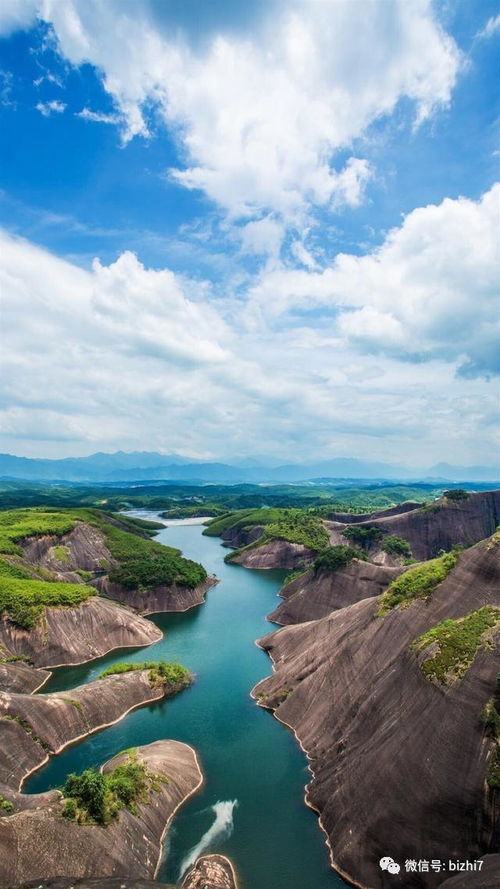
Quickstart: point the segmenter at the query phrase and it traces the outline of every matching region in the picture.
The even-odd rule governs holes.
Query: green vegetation
[[[144,765],[138,762],[135,755],[129,753],[129,761],[116,767],[104,775],[95,769],[88,769],[79,775],[71,773],[66,780],[63,790],[64,798],[63,817],[81,824],[93,823],[105,826],[113,819],[118,817],[121,809],[125,808],[137,815],[137,804],[147,802],[151,792],[159,791],[161,784],[169,782],[166,778],[148,773]]]
[[[160,513],[161,517],[167,519],[178,519],[202,517],[216,517],[225,514],[225,508],[217,504],[207,503],[206,504],[181,506],[173,507]]]
[[[420,513],[435,513],[439,511],[444,508],[444,504],[441,500],[440,502],[432,502],[424,505],[417,511]]]
[[[453,501],[462,501],[468,499],[470,495],[466,490],[462,489],[453,489],[449,490],[445,490],[443,496],[447,499]]]
[[[206,580],[207,574],[205,570],[200,564],[183,558],[174,551],[162,547],[162,551],[149,553],[136,558],[129,559],[119,567],[112,569],[109,573],[110,580],[132,589],[146,589],[161,585],[171,585],[175,583],[192,589]]]
[[[29,629],[35,626],[42,616],[47,606],[59,606],[74,607],[91,597],[96,595],[96,589],[80,584],[74,584],[59,582],[48,582],[37,580],[22,580],[14,578],[0,577],[0,614],[5,614],[15,623],[22,628]]]
[[[436,588],[446,577],[455,565],[457,560],[456,554],[448,553],[435,559],[417,564],[409,569],[394,580],[386,591],[381,597],[378,614],[382,615],[386,614],[392,609],[400,605],[408,605],[416,599],[424,599],[429,597]]]
[[[164,546],[142,535],[153,533],[158,524],[124,516],[117,517],[99,510],[82,508],[69,510],[29,509],[0,512],[0,552],[6,554],[0,561],[0,614],[5,613],[19,625],[29,630],[40,620],[47,605],[73,606],[96,594],[95,590],[85,586],[54,581],[53,575],[38,568],[35,573],[26,566],[14,562],[23,552],[18,542],[33,536],[48,535],[60,537],[73,530],[78,521],[90,524],[101,532],[113,558],[119,564],[110,571],[110,579],[129,588],[145,589],[152,586],[178,584],[192,588],[205,580],[207,575],[202,565],[183,558],[178,550]],[[67,564],[69,551],[65,545],[59,543],[52,548],[55,559]],[[78,571],[83,580],[91,580],[93,573]]]
[[[349,525],[340,533],[353,543],[366,549],[383,537],[384,531],[376,526]]]
[[[40,536],[50,534],[61,536],[72,530],[75,524],[75,520],[69,513],[55,512],[27,509],[19,509],[0,512],[0,553],[23,554],[18,542],[28,537]]]
[[[48,482],[0,481],[0,508],[46,506],[69,509],[84,507],[105,509],[111,512],[132,507],[144,507],[157,510],[166,510],[197,506],[206,514],[204,507],[216,506],[223,511],[248,510],[264,507],[313,509],[326,517],[332,510],[357,513],[383,509],[411,500],[424,503],[442,495],[445,487],[427,483],[413,485],[369,483],[362,485],[326,481],[307,485],[278,484],[266,486],[254,484],[226,485],[222,484],[198,485],[145,483],[139,487],[124,483],[120,486],[56,484]],[[474,490],[488,490],[488,485],[474,484]]]
[[[404,556],[407,558],[412,558],[412,551],[409,542],[403,538],[393,535],[388,535],[383,541],[381,545],[382,550],[391,555]]]
[[[15,655],[11,655],[4,657],[2,657],[0,652],[0,663],[4,664],[8,663],[12,663],[19,662],[29,663],[30,659],[27,655],[21,655],[23,654]]]
[[[493,631],[500,627],[500,608],[485,606],[463,618],[452,620],[446,620],[417,638],[411,645],[411,649],[417,652],[422,651],[434,643],[437,647],[436,653],[421,663],[421,670],[427,678],[432,679],[443,685],[448,685],[452,682],[463,677],[473,662],[478,651],[491,645],[490,639]]]
[[[265,538],[283,539],[290,542],[300,544],[313,550],[320,551],[328,545],[329,537],[327,530],[316,517],[298,510],[285,510],[277,520],[268,524],[265,528]]]
[[[250,545],[253,547],[271,539],[280,539],[299,544],[317,551],[324,549],[328,544],[328,534],[319,517],[311,513],[298,509],[263,508],[254,510],[243,510],[238,512],[226,514],[210,522],[203,533],[209,536],[221,536],[225,531],[232,530],[241,531],[254,527],[262,527],[263,531],[261,539]],[[233,553],[228,556],[229,560],[237,553]]]
[[[367,555],[356,548],[345,545],[337,545],[326,549],[319,554],[315,559],[313,563],[314,572],[323,571],[334,572],[348,565],[355,559],[360,559],[366,561]]]
[[[89,581],[93,579],[94,575],[92,571],[80,569],[76,569],[75,573],[79,575],[84,581]]]
[[[301,576],[305,573],[304,569],[298,569],[290,572],[285,578],[282,583],[282,587],[286,586]]]
[[[496,790],[500,790],[500,675],[498,675],[496,682],[496,689],[494,697],[487,704],[483,715],[486,733],[491,739],[494,745],[493,755],[488,770],[486,778],[487,782],[492,789]]]
[[[3,814],[10,814],[13,812],[14,808],[13,804],[7,800],[0,793],[0,816]]]
[[[29,570],[22,565],[15,562],[0,558],[0,577],[7,577],[21,579],[31,579],[32,575]]]
[[[69,547],[61,545],[57,545],[52,548],[52,552],[55,559],[60,562],[66,564],[70,561],[69,556]]]
[[[145,662],[139,663],[133,662],[119,663],[111,666],[100,673],[99,678],[135,671],[149,670],[149,678],[150,684],[154,687],[159,685],[180,686],[184,687],[190,684],[191,680],[191,674],[186,668],[177,663],[168,663],[164,661],[158,662]]]
[[[109,517],[113,520],[117,521],[124,529],[136,534],[139,533],[151,537],[164,528],[164,524],[152,520],[144,519],[122,513],[110,513]]]

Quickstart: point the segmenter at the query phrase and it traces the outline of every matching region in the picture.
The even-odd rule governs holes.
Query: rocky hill
[[[401,567],[387,567],[356,559],[338,571],[310,568],[283,585],[278,595],[285,600],[268,616],[268,620],[284,625],[298,623],[325,617],[333,611],[367,598],[380,595],[403,570]]]
[[[272,657],[275,674],[257,685],[252,695],[295,732],[309,758],[313,777],[307,789],[307,802],[318,812],[330,846],[332,865],[355,884],[372,889],[385,889],[385,877],[377,862],[386,853],[398,860],[442,858],[478,858],[498,845],[499,741],[500,713],[496,682],[500,667],[500,537],[499,533],[457,555],[414,567],[398,577],[382,596],[365,598],[316,620],[285,627],[259,641]],[[400,873],[396,884],[407,889],[431,889],[444,880],[436,873]]]
[[[334,513],[326,523],[330,536],[330,544],[346,543],[345,530],[354,525],[358,533],[372,529],[380,532],[380,537],[370,541],[369,536],[366,545],[367,552],[376,561],[382,561],[384,537],[390,536],[400,538],[408,543],[413,557],[419,560],[431,558],[441,550],[447,551],[456,544],[465,545],[473,544],[491,535],[500,523],[500,490],[476,493],[464,493],[463,500],[445,496],[436,501],[417,509],[411,504],[411,508],[404,511],[399,507],[366,517],[356,517],[355,521],[343,521],[333,520]]]
[[[330,513],[326,516],[294,510],[274,509],[243,510],[217,518],[210,522],[204,533],[221,536],[225,545],[236,548],[225,560],[251,568],[278,568],[293,570],[307,567],[319,553],[329,546],[352,544],[361,547],[371,561],[391,567],[403,566],[405,558],[428,559],[456,545],[471,545],[491,535],[500,522],[500,491],[473,493],[450,491],[449,495],[424,506],[414,503],[407,503],[369,514]]]
[[[200,787],[203,778],[195,752],[190,746],[176,741],[159,741],[144,747],[137,747],[134,752],[134,763],[143,768],[147,787],[132,808],[125,807],[104,826],[91,821],[80,823],[63,816],[64,806],[61,794],[56,792],[38,797],[38,806],[0,819],[0,886],[5,889],[35,880],[38,886],[42,876],[61,877],[70,873],[75,878],[121,877],[130,880],[151,880],[156,874],[159,866],[163,839],[170,821],[178,807]],[[112,773],[117,767],[130,762],[130,753],[115,757],[103,766],[103,774]],[[227,889],[222,881],[220,889]]]
[[[217,581],[208,577],[202,566],[183,558],[178,551],[157,543],[148,536],[153,532],[149,523],[92,509],[54,510],[26,509],[0,512],[0,661],[23,657],[38,667],[76,664],[101,656],[115,648],[149,645],[161,638],[161,632],[137,613],[145,614],[162,611],[181,611],[203,602],[206,591]]]
[[[153,681],[151,671],[143,669],[108,676],[68,691],[49,694],[11,693],[0,690],[0,795],[12,802],[16,811],[30,804],[30,798],[18,793],[26,777],[46,762],[50,755],[57,754],[70,744],[118,721],[137,707],[176,693],[189,683],[189,674],[184,681],[172,683]]]

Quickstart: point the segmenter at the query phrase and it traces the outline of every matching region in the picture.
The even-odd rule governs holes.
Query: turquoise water
[[[67,689],[95,678],[104,667],[121,660],[167,659],[180,661],[197,674],[195,685],[175,698],[136,710],[116,725],[94,735],[56,757],[25,784],[24,791],[37,792],[62,785],[67,773],[100,764],[122,749],[168,738],[189,742],[197,750],[205,777],[204,787],[176,814],[167,842],[166,856],[159,877],[167,881],[176,881],[190,856],[205,849],[227,854],[235,864],[242,889],[338,889],[347,885],[329,868],[327,849],[314,813],[303,804],[304,786],[309,778],[305,757],[291,733],[252,701],[248,694],[255,683],[271,672],[270,660],[253,641],[273,628],[264,618],[276,604],[275,596],[285,573],[276,571],[251,571],[224,563],[225,550],[217,538],[202,537],[202,526],[179,524],[161,530],[156,540],[181,549],[186,556],[199,561],[221,581],[208,592],[206,604],[182,614],[158,615],[153,618],[165,637],[152,647],[116,652],[82,667],[58,669],[42,692]],[[156,515],[142,511],[134,514],[152,518]]]

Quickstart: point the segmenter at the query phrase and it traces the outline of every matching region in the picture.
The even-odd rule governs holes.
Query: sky
[[[140,0],[3,0],[0,9],[0,279],[2,314],[1,451],[25,456],[60,457],[118,450],[154,450],[201,459],[265,458],[295,462],[351,456],[421,467],[443,460],[458,465],[495,465],[500,447],[499,77],[500,3],[489,0]]]

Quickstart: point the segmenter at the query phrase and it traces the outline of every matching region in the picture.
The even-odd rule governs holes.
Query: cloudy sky
[[[500,445],[498,421],[500,360],[498,67],[500,36],[500,3],[485,0],[118,0],[3,0],[0,9],[1,214],[0,247],[3,357],[1,407],[2,451],[29,456],[83,455],[98,450],[156,450],[199,458],[267,456],[288,461],[353,456],[424,466],[442,459],[457,464],[494,464]]]

